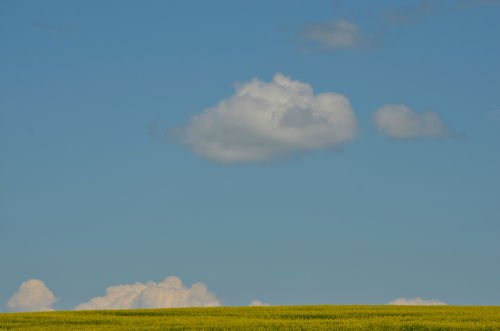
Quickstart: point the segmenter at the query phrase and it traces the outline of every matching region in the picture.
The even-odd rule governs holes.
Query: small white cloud
[[[264,161],[281,158],[295,152],[329,148],[354,138],[357,132],[357,119],[348,99],[343,95],[330,92],[314,95],[311,85],[294,80],[278,72],[271,82],[267,83],[255,78],[249,82],[237,85],[235,95],[220,101],[215,107],[206,109],[202,114],[192,117],[185,126],[169,130],[168,134],[175,136],[184,145],[198,155],[214,161],[226,163]]]
[[[60,299],[55,297],[52,291],[47,287],[43,281],[36,279],[30,279],[30,280],[23,282],[16,292],[8,301],[6,305],[9,311],[14,312],[22,312],[45,311],[52,311],[54,308],[50,307]]]
[[[395,300],[388,303],[386,304],[389,305],[434,305],[432,306],[439,305],[446,305],[446,303],[444,302],[433,299],[427,300],[422,299],[418,297],[414,297],[416,298],[409,299],[403,298],[399,298]]]
[[[261,302],[262,301],[257,300],[253,300],[249,305],[250,306],[270,306],[270,304]]]
[[[221,306],[214,293],[208,291],[206,285],[200,282],[195,284],[190,288],[185,287],[180,279],[171,275],[158,283],[151,281],[144,283],[127,284],[107,287],[105,296],[100,297],[96,297],[85,303],[78,305],[75,310],[127,309],[152,308],[189,307],[208,307]]]
[[[430,110],[420,113],[415,112],[403,105],[385,105],[374,112],[373,119],[377,129],[381,133],[396,139],[406,139],[422,137],[440,138],[454,135],[454,133],[443,121],[436,111]]]

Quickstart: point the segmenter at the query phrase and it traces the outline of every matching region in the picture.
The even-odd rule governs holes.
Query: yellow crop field
[[[0,330],[165,330],[169,329],[178,330],[500,330],[500,307],[474,306],[278,306],[274,307],[231,307],[209,308],[186,308],[94,311],[66,311],[27,313],[10,313],[0,314]]]

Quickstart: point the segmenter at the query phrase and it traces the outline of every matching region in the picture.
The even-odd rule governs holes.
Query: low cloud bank
[[[214,293],[208,291],[206,285],[200,282],[194,284],[189,288],[183,285],[181,279],[171,276],[158,283],[151,281],[144,283],[127,284],[107,287],[105,296],[96,297],[85,303],[78,305],[74,310],[123,309],[156,308],[185,307],[208,307],[221,306]]]
[[[77,310],[129,309],[189,307],[216,307],[221,305],[215,294],[209,291],[204,283],[200,282],[194,284],[190,287],[186,287],[178,277],[170,276],[157,283],[152,281],[147,282],[112,286],[108,287],[104,296],[96,297],[73,308]],[[59,300],[42,280],[31,279],[21,284],[15,294],[8,301],[6,305],[9,312],[20,312],[53,311],[52,305]],[[423,299],[419,297],[409,299],[405,298],[397,298],[386,305],[446,305],[446,303],[435,299]],[[257,300],[252,300],[248,306],[270,306],[270,304]]]
[[[45,284],[43,281],[36,279],[31,279],[22,283],[14,295],[10,298],[6,305],[9,312],[24,312],[47,311],[55,310],[51,306],[59,300]]]
[[[399,298],[395,300],[388,303],[386,304],[389,305],[430,305],[434,306],[439,305],[446,305],[446,303],[444,302],[433,299],[427,300],[422,299],[419,297],[414,297],[416,298],[409,299],[403,298]]]

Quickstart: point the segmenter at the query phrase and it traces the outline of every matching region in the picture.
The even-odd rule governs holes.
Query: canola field
[[[185,308],[93,311],[67,311],[28,313],[8,313],[0,314],[0,330],[475,330],[500,330],[500,307],[464,306],[278,306],[274,307],[231,307],[209,308]]]

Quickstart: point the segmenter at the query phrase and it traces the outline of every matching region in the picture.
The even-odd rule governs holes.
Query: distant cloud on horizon
[[[391,138],[396,139],[409,139],[425,137],[432,138],[437,138],[450,137],[455,135],[454,131],[447,126],[441,118],[438,113],[432,110],[428,110],[420,113],[415,112],[404,105],[400,105],[388,104],[376,110],[373,114],[373,121],[379,133],[386,135]]]
[[[270,304],[262,302],[258,300],[254,300],[248,305],[251,306],[270,306]]]
[[[427,300],[421,299],[420,297],[416,297],[411,299],[403,298],[398,298],[386,304],[389,305],[422,305],[435,306],[439,305],[439,306],[443,305],[447,305],[446,303],[438,300],[433,299]]]
[[[108,287],[104,296],[96,297],[75,307],[74,310],[134,309],[191,307],[217,307],[222,306],[215,294],[209,291],[204,283],[200,282],[194,284],[190,287],[186,287],[178,277],[170,276],[157,283],[152,281],[140,283],[118,285]],[[9,312],[21,312],[54,311],[52,305],[60,300],[53,293],[42,280],[31,279],[22,283],[16,292],[8,301],[6,305]],[[385,305],[423,305],[436,306],[447,305],[444,301],[433,299],[423,299],[419,297],[413,298],[398,298]],[[270,304],[259,300],[252,300],[248,306],[271,306]]]
[[[236,93],[230,97],[222,100],[214,107],[206,109],[200,114],[192,117],[185,126],[170,129],[167,133],[196,154],[207,159],[222,163],[236,163],[268,161],[283,158],[298,152],[312,151],[331,148],[354,139],[358,131],[356,116],[348,99],[343,95],[331,92],[314,95],[311,85],[277,73],[271,82],[267,83],[255,78],[248,82],[236,85]]]
[[[188,307],[215,307],[221,305],[214,293],[208,291],[207,287],[204,283],[200,282],[194,284],[189,288],[183,285],[181,280],[177,277],[171,276],[158,283],[151,281],[144,283],[137,282],[133,284],[128,284],[112,286],[108,287],[104,296],[96,297],[73,308],[78,310],[128,309],[155,308]]]
[[[51,306],[59,300],[47,286],[43,281],[36,279],[31,279],[22,283],[14,295],[10,298],[6,305],[9,312],[24,312],[47,311],[55,310]]]

